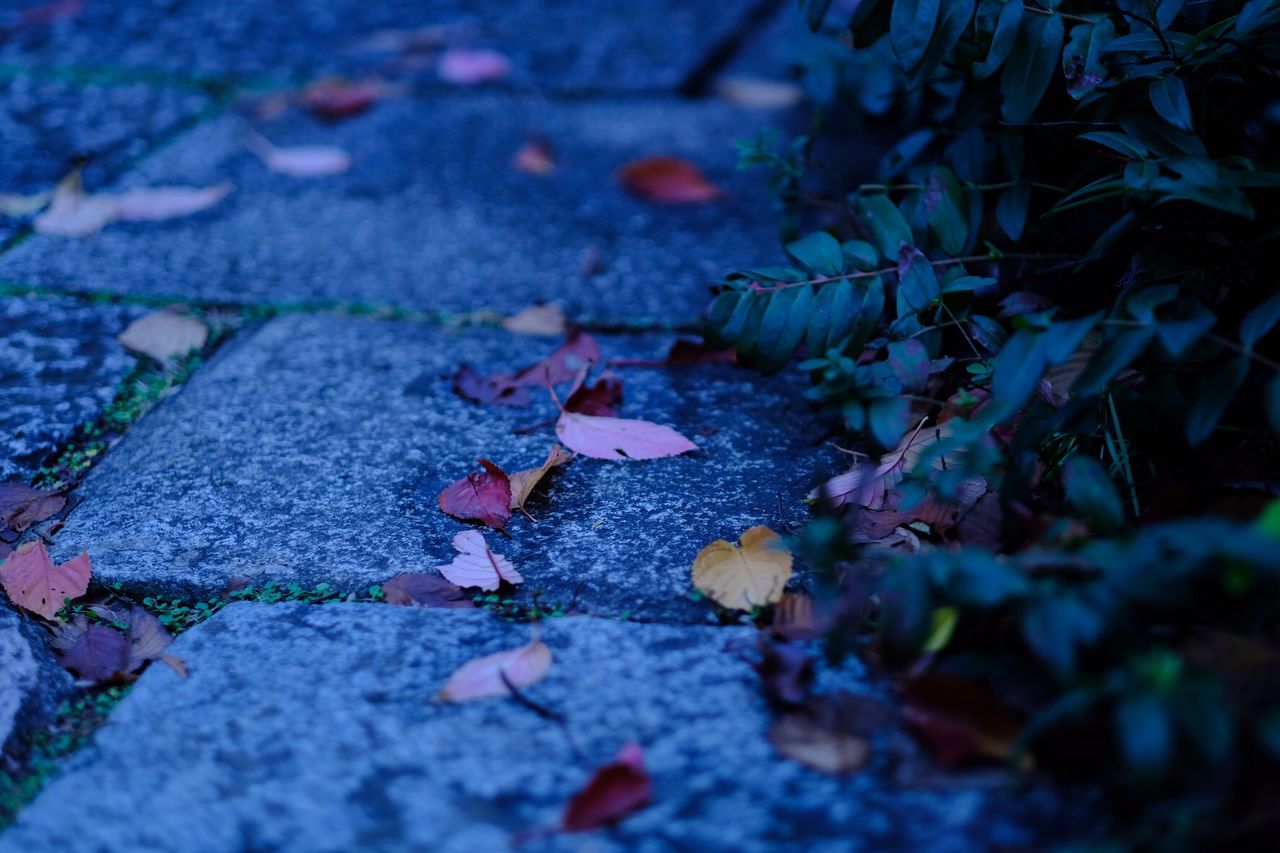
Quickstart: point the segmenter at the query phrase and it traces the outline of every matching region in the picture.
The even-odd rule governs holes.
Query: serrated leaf
[[[716,540],[702,549],[695,559],[692,570],[693,582],[698,589],[724,607],[747,611],[777,602],[792,574],[792,555],[783,545],[780,537],[766,526],[756,526],[745,531],[740,538],[740,547],[723,540]]]
[[[1012,51],[1002,75],[1001,86],[1003,99],[1002,116],[1004,121],[1016,124],[1029,121],[1041,101],[1058,66],[1058,60],[1064,37],[1064,26],[1061,16],[1055,13],[1048,16],[1038,15],[1024,16]]]
[[[826,276],[836,276],[844,271],[844,255],[840,242],[824,230],[809,234],[788,244],[785,249],[791,256],[813,271]]]

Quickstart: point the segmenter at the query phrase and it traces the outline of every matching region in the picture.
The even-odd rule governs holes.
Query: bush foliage
[[[823,565],[843,623],[833,636],[872,648],[882,657],[979,679],[1028,719],[1019,742],[1044,767],[1111,785],[1131,843],[1156,845],[1257,841],[1280,828],[1275,808],[1280,752],[1280,508],[1275,504],[1280,407],[1278,260],[1280,252],[1280,3],[1273,0],[861,0],[849,21],[831,14],[832,0],[805,0],[807,19],[843,49],[824,50],[807,77],[822,106],[811,133],[782,145],[766,137],[743,145],[743,163],[767,168],[786,208],[793,265],[728,275],[708,312],[708,337],[764,371],[779,371],[799,353],[813,381],[809,394],[881,463],[854,467],[854,490],[821,492],[830,513],[807,532],[804,546]],[[840,160],[857,136],[889,140],[888,151],[875,165]]]

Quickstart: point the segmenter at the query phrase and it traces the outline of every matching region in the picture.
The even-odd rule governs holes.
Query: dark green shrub
[[[809,393],[870,451],[889,452],[825,497],[844,506],[840,522],[817,522],[805,538],[810,554],[825,554],[830,590],[860,590],[844,628],[874,625],[876,649],[889,660],[928,654],[930,667],[979,677],[1030,717],[1023,740],[1044,766],[1111,785],[1137,844],[1255,842],[1276,831],[1280,737],[1280,509],[1255,522],[1279,488],[1280,362],[1275,353],[1280,310],[1280,1],[1146,0],[861,0],[851,21],[828,20],[829,0],[809,1],[804,11],[849,49],[819,75],[825,124],[781,149],[765,138],[742,146],[744,163],[766,167],[788,211],[793,267],[742,271],[727,277],[709,310],[708,337],[766,372],[779,370],[800,352],[813,381]],[[887,135],[892,145],[878,165],[839,162],[849,134]]]

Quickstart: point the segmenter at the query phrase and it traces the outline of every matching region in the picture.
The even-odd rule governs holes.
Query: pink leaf
[[[382,590],[387,603],[399,605],[447,608],[472,608],[475,604],[456,585],[437,575],[419,572],[400,574],[383,583]]]
[[[553,659],[550,648],[540,641],[536,640],[519,648],[490,655],[469,661],[451,675],[437,697],[441,701],[458,702],[509,695],[511,691],[506,682],[519,689],[529,686],[543,678],[549,670]]]
[[[76,599],[86,593],[91,573],[89,557],[84,553],[60,565],[54,565],[41,539],[21,547],[11,554],[0,568],[0,579],[9,598],[16,604],[47,619],[52,619],[63,606],[64,599]]]
[[[440,59],[438,69],[439,76],[446,81],[462,85],[476,85],[504,78],[511,71],[511,62],[504,56],[496,51],[455,48],[446,51]]]
[[[474,472],[448,486],[439,494],[439,505],[445,513],[462,520],[476,520],[496,529],[502,529],[510,515],[511,488],[508,475],[490,461],[482,459],[478,463],[485,469],[483,473]]]
[[[231,192],[233,185],[225,182],[207,188],[180,187],[161,187],[136,189],[125,192],[116,197],[117,217],[122,220],[143,221],[161,221],[189,215],[202,211],[214,205]]]
[[[643,761],[643,752],[638,743],[628,743],[621,750],[613,762],[597,769],[589,781],[570,801],[562,818],[562,829],[567,832],[588,831],[617,821],[647,805],[652,800],[652,782]]]
[[[650,459],[674,456],[699,449],[696,444],[671,428],[646,421],[585,415],[565,410],[557,421],[556,430],[561,442],[570,449],[585,456],[602,459]]]
[[[656,156],[633,161],[623,166],[618,173],[618,179],[626,191],[638,197],[649,200],[670,203],[699,203],[713,200],[722,195],[722,191],[708,180],[694,164],[674,157]]]
[[[460,587],[478,587],[484,590],[493,590],[498,588],[503,580],[513,584],[522,584],[523,578],[507,558],[492,551],[481,533],[475,530],[467,530],[459,533],[453,538],[453,546],[459,553],[450,564],[437,566],[437,570],[448,580]]]
[[[293,177],[304,178],[328,176],[344,173],[352,166],[352,157],[341,148],[330,146],[305,146],[278,148],[260,136],[255,135],[250,138],[250,147],[271,171]]]

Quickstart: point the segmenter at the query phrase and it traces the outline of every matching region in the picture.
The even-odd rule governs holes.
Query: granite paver
[[[1048,829],[1064,829],[1049,792],[982,775],[914,785],[896,782],[884,749],[861,774],[827,777],[779,757],[766,739],[769,715],[744,654],[754,630],[628,624],[582,617],[546,621],[540,632],[556,658],[547,677],[525,691],[528,698],[564,716],[565,729],[512,701],[497,699],[454,705],[432,701],[449,674],[469,659],[529,642],[530,626],[503,623],[483,613],[344,604],[322,606],[237,604],[181,637],[172,650],[191,671],[185,680],[163,665],[152,667],[91,743],[51,782],[0,842],[7,849],[204,851],[501,850],[520,837],[528,850],[937,851],[1032,849]],[[579,836],[549,835],[570,795],[628,740],[641,744],[654,784],[653,804],[614,828]],[[855,669],[831,679],[833,685],[867,691]]]
[[[552,417],[556,410],[545,395],[528,410],[478,406],[456,396],[449,377],[464,360],[483,370],[513,369],[541,358],[556,344],[494,330],[444,330],[426,324],[332,316],[283,316],[233,342],[117,444],[77,492],[83,500],[58,538],[56,554],[90,553],[98,580],[148,592],[212,594],[234,576],[361,589],[403,571],[425,570],[452,559],[451,539],[466,526],[439,511],[438,492],[487,457],[511,472],[540,464],[556,437],[549,427],[518,436],[512,431]],[[762,380],[751,372],[724,364],[677,369],[625,369],[623,415],[676,426],[701,446],[698,453],[670,459],[622,462],[576,459],[528,506],[538,524],[518,514],[509,522],[510,538],[490,532],[492,546],[512,558],[526,578],[519,599],[568,604],[594,612],[692,620],[707,618],[706,607],[688,600],[692,559],[704,544],[754,526],[800,520],[808,513],[802,499],[812,478],[835,465],[794,379]],[[671,335],[600,337],[604,357],[662,356]]]
[[[781,258],[766,189],[755,174],[736,172],[733,139],[751,134],[763,120],[760,114],[721,103],[660,99],[552,103],[535,97],[481,95],[388,101],[366,115],[330,128],[297,116],[260,128],[275,145],[338,144],[354,155],[355,165],[347,175],[306,181],[270,173],[247,147],[248,124],[233,115],[201,126],[130,174],[122,186],[233,182],[237,191],[209,212],[167,223],[114,224],[90,241],[37,236],[0,258],[0,277],[49,286],[243,302],[338,301],[460,311],[486,307],[511,312],[539,300],[555,299],[582,315],[685,323],[698,316],[709,301],[708,285],[732,267],[776,262]],[[649,155],[674,155],[691,159],[728,192],[725,198],[703,205],[663,205],[631,198],[614,177],[624,162]],[[559,169],[547,177],[525,174],[512,166],[513,155],[532,137],[544,137],[554,146]]]

